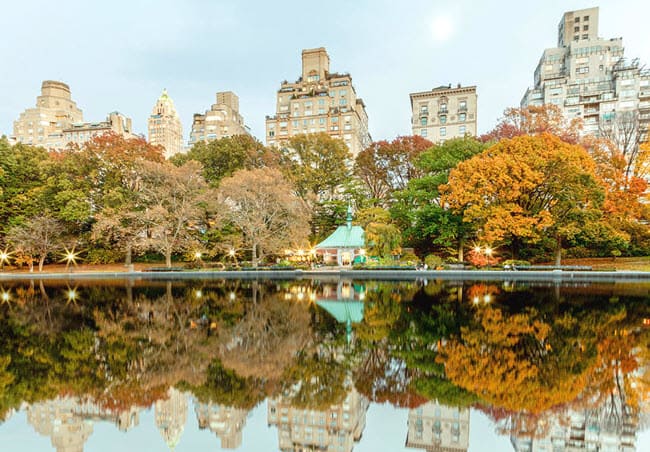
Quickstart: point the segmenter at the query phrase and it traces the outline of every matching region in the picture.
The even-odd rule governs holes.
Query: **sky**
[[[164,87],[177,105],[187,142],[193,114],[208,110],[218,91],[233,91],[240,97],[240,112],[256,137],[263,140],[265,116],[275,114],[276,93],[283,80],[295,81],[301,74],[301,49],[323,46],[329,51],[331,72],[350,72],[356,92],[367,105],[370,132],[374,141],[411,133],[409,93],[428,90],[447,83],[478,86],[478,133],[490,130],[507,107],[518,106],[525,89],[533,83],[533,73],[544,48],[555,47],[557,26],[564,11],[600,6],[600,36],[606,38],[623,37],[627,58],[637,58],[650,67],[650,34],[647,30],[650,6],[648,0],[548,0],[532,2],[517,0],[492,1],[386,0],[331,0],[327,2],[219,0],[118,0],[95,2],[84,0],[33,0],[3,1],[2,7],[3,38],[0,43],[0,134],[11,135],[14,121],[24,109],[34,107],[43,80],[61,80],[70,86],[73,99],[83,111],[85,121],[103,121],[109,112],[117,110],[132,118],[135,131],[146,135],[146,120]]]

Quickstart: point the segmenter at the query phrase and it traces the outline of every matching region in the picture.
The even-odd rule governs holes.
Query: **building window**
[[[441,104],[440,107],[440,112],[447,112],[447,104]]]
[[[420,121],[422,126],[426,126],[427,124],[427,119],[426,117],[422,117]]]
[[[584,16],[583,21],[587,22],[588,20],[589,22],[589,16]]]
[[[345,98],[341,98],[339,101],[339,105],[345,105],[347,104],[347,100]]]
[[[575,26],[577,27],[574,27],[574,32],[578,32],[580,31],[580,27],[579,26]]]
[[[447,117],[446,115],[442,115],[441,117],[440,115],[440,123],[442,124],[446,124]]]
[[[580,17],[578,16],[579,17],[575,17],[574,21],[575,23],[579,23],[580,21]]]
[[[574,41],[579,41],[579,35],[575,35],[574,37]]]
[[[583,34],[582,37],[583,40],[587,40],[589,37],[589,35],[587,34]]]
[[[587,66],[583,66],[581,67],[577,67],[576,70],[576,74],[585,74],[589,72],[589,67]]]
[[[467,102],[463,100],[459,102],[459,109],[462,110],[466,110],[467,108]]]
[[[589,25],[584,25],[583,27],[583,31],[588,31],[589,29]]]
[[[269,132],[269,137],[273,137],[275,136],[275,132],[272,130],[270,131]]]
[[[463,136],[466,134],[466,127],[465,125],[461,125],[460,127],[459,125],[459,133],[462,137]]]
[[[427,129],[421,129],[420,132],[420,136],[425,137],[427,136]]]
[[[446,136],[446,127],[441,127],[440,130],[440,136]]]
[[[459,121],[463,122],[466,121],[466,113],[460,113],[459,116]]]

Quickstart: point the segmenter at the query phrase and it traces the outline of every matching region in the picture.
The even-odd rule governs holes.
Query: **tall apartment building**
[[[212,105],[210,109],[203,114],[194,114],[189,144],[191,146],[199,142],[206,142],[236,135],[250,134],[249,128],[245,125],[244,120],[239,111],[239,98],[234,92],[216,92],[216,103]]]
[[[462,137],[467,135],[476,136],[477,132],[477,101],[476,86],[470,86],[462,87],[459,83],[455,88],[450,85],[437,87],[429,91],[411,93],[410,97],[412,113],[412,134],[422,136],[435,143],[439,143],[451,138]]]
[[[352,83],[352,77],[347,73],[330,73],[330,60],[325,48],[321,48],[302,50],[302,76],[295,82],[283,81],[277,93],[276,115],[266,117],[266,144],[272,146],[277,146],[292,136],[303,134],[324,132],[345,142],[354,157],[372,142],[368,130],[368,119],[364,102],[357,95]]]
[[[242,434],[248,414],[248,410],[212,403],[203,403],[195,402],[195,411],[198,421],[199,429],[208,429],[216,434],[220,441],[221,449],[236,449],[240,447],[242,443]]]
[[[369,404],[368,398],[358,393],[353,386],[348,392],[344,401],[323,410],[292,407],[284,397],[267,399],[267,408],[268,424],[277,426],[279,439],[279,450],[283,452],[304,451],[331,451],[352,452],[355,443],[359,441],[365,428],[366,414]]]
[[[156,401],[154,411],[155,419],[155,423],[162,437],[171,450],[175,449],[182,435],[187,420],[188,404],[186,395],[173,387],[168,390],[168,399]]]
[[[565,12],[558,26],[557,47],[545,49],[534,73],[534,86],[526,91],[521,102],[522,107],[552,104],[559,106],[567,119],[582,118],[585,133],[598,134],[607,129],[618,118],[629,118],[638,123],[639,131],[644,134],[650,122],[650,71],[643,69],[638,60],[625,61],[622,38],[605,39],[598,37],[599,9],[594,8]]]
[[[173,101],[169,96],[165,88],[153,108],[152,112],[148,120],[148,136],[150,144],[161,145],[164,149],[164,156],[168,158],[183,151],[183,134],[181,122]]]
[[[127,139],[136,137],[132,130],[132,119],[116,111],[109,114],[105,121],[94,123],[76,123],[63,130],[63,139],[66,144],[71,143],[76,144],[80,146],[89,141],[94,137],[102,135],[111,132],[122,136]]]
[[[423,405],[409,411],[408,422],[408,430],[406,442],[406,447],[431,451],[460,452],[467,452],[469,445],[470,412],[468,408],[459,408],[440,404],[436,401],[430,401]]]
[[[63,82],[47,80],[42,82],[41,95],[37,97],[36,107],[26,109],[13,124],[13,137],[17,142],[59,150],[65,148],[67,143],[64,138],[63,130],[69,128],[74,123],[83,123],[83,114],[71,97],[71,92],[69,86]]]

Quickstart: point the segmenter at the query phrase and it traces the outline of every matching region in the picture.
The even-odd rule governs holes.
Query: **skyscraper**
[[[250,134],[248,127],[245,126],[243,118],[239,112],[239,98],[234,92],[216,92],[216,103],[212,105],[210,109],[203,114],[194,114],[192,127],[190,135],[189,145],[191,146],[198,142],[204,141],[206,142],[236,135]]]
[[[463,137],[467,135],[475,136],[477,132],[477,103],[476,86],[463,86],[459,84],[455,87],[449,86],[440,86],[430,91],[411,93],[410,97],[412,113],[412,135],[419,135],[433,142],[438,143],[454,137]]]
[[[324,132],[333,137],[342,139],[347,145],[354,157],[372,142],[368,130],[368,118],[363,101],[357,95],[352,83],[352,78],[349,73],[330,73],[330,60],[325,48],[320,48],[302,50],[302,76],[294,82],[283,81],[277,93],[276,115],[266,117],[266,143],[271,146],[277,146],[292,136],[302,134]]]
[[[521,102],[522,107],[550,104],[557,105],[568,119],[579,118],[583,120],[585,133],[606,136],[622,121],[637,131],[636,144],[650,125],[650,71],[643,69],[638,60],[625,60],[622,38],[605,39],[598,37],[599,9],[595,8],[565,12],[558,26],[557,47],[545,49],[534,73],[534,86],[526,91]]]
[[[164,148],[164,156],[168,158],[183,151],[183,138],[182,125],[172,99],[169,97],[165,88],[157,101],[148,120],[148,131],[149,141],[151,144],[160,145]]]
[[[36,107],[26,109],[14,123],[13,131],[14,139],[18,142],[38,146],[42,146],[49,149],[63,149],[66,145],[63,134],[63,130],[70,127],[74,123],[83,122],[83,114],[71,97],[71,92],[68,85],[59,81],[46,80],[42,82],[41,95],[37,97]]]

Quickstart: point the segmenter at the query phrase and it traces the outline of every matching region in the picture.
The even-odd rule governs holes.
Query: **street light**
[[[485,250],[485,256],[486,254],[488,268],[490,268],[490,259],[492,255],[493,250],[489,247],[486,247]]]
[[[0,252],[0,271],[4,271],[4,265],[9,262],[9,254],[6,249]]]

